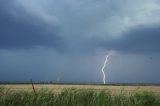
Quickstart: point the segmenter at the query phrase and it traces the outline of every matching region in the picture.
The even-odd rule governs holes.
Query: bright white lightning
[[[106,55],[105,57],[105,61],[101,70],[103,74],[103,82],[105,85],[106,81],[105,83],[106,77],[104,70],[108,61],[109,55]]]

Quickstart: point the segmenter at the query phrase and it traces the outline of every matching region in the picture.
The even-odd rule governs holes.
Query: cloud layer
[[[137,0],[133,1],[121,0],[118,1],[114,0],[104,0],[100,1],[92,0],[81,0],[83,1],[74,0],[64,1],[66,0],[59,1],[55,1],[49,0],[45,1],[39,0],[16,0],[7,2],[1,1],[1,9],[0,14],[1,28],[0,32],[1,44],[1,48],[28,48],[38,46],[47,46],[62,49],[66,48],[70,51],[77,51],[76,48],[84,50],[86,49],[92,51],[97,47],[111,50],[127,52],[142,52],[143,50],[146,52],[155,52],[159,51],[159,47],[156,47],[159,41],[159,28],[160,20],[159,16],[160,4],[157,0],[144,0],[141,1]]]

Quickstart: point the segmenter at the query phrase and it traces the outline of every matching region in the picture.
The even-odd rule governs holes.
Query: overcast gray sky
[[[32,79],[36,81],[70,82],[93,83],[102,83],[102,76],[101,68],[105,59],[105,55],[109,53],[111,54],[109,61],[105,70],[107,83],[112,82],[119,83],[117,82],[130,83],[160,83],[160,38],[160,0],[83,0],[27,0],[0,0],[0,81],[28,81]]]

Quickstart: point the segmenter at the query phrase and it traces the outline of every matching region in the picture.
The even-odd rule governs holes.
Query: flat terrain
[[[96,91],[100,91],[104,90],[108,91],[109,90],[114,96],[114,94],[118,94],[122,92],[126,94],[130,94],[131,93],[147,91],[148,92],[152,92],[157,95],[160,95],[160,86],[120,86],[104,85],[106,86],[102,85],[65,85],[61,84],[63,85],[56,84],[58,85],[54,84],[36,84],[34,85],[35,89],[36,90],[45,89],[50,90],[54,92],[60,92],[64,89],[91,89]],[[20,90],[25,91],[32,91],[33,89],[32,90],[32,85],[30,84],[16,84],[18,85],[12,84],[14,85],[10,84],[6,85],[6,84],[4,85],[0,85],[1,89],[3,86],[3,88],[11,90],[20,91]]]

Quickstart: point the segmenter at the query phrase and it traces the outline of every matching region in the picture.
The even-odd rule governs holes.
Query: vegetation
[[[149,92],[140,92],[128,95],[123,94],[123,92],[120,93],[113,96],[109,91],[97,91],[89,89],[65,89],[61,92],[60,93],[56,93],[52,91],[45,89],[38,90],[35,94],[34,92],[20,91],[16,90],[18,91],[7,90],[1,87],[0,90],[0,106],[160,106],[160,96],[154,94]]]

